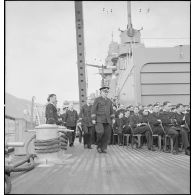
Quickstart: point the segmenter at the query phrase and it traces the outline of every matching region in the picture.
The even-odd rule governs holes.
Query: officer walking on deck
[[[97,137],[97,151],[100,153],[106,153],[107,146],[111,135],[111,124],[115,122],[114,118],[114,114],[112,102],[107,96],[109,91],[109,87],[101,87],[100,90],[100,96],[95,99],[92,108],[92,116],[91,114],[92,119],[92,123],[95,124],[95,128]]]
[[[65,115],[64,120],[68,129],[74,130],[74,132],[70,132],[68,133],[69,141],[69,145],[71,148],[74,144],[76,130],[76,126],[78,118],[78,114],[76,110],[74,109],[73,104],[74,103],[70,103],[69,106],[68,110],[67,110]]]
[[[91,145],[92,143],[92,133],[94,126],[92,123],[91,116],[91,112],[92,106],[91,102],[92,102],[90,98],[88,98],[87,101],[87,103],[83,105],[80,111],[79,116],[79,122],[81,122],[82,126],[82,130],[84,134],[83,136],[84,140],[84,148],[87,148],[92,149]]]

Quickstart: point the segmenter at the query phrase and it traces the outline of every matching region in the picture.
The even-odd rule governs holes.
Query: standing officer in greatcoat
[[[57,108],[57,99],[55,94],[50,94],[48,98],[47,99],[48,103],[46,107],[45,113],[46,119],[46,124],[50,124],[63,125],[65,124],[62,117],[58,115]],[[64,150],[68,149],[67,148],[67,144],[68,140],[67,133],[63,132],[63,134],[61,131],[60,136],[60,148]]]
[[[80,111],[79,116],[79,122],[81,122],[82,126],[82,130],[84,134],[83,136],[84,140],[84,148],[87,148],[92,149],[91,145],[92,143],[92,133],[94,126],[92,123],[91,114],[92,105],[92,101],[89,97],[87,100],[87,103],[83,105]]]
[[[92,123],[95,124],[95,128],[97,137],[97,151],[100,153],[106,153],[107,146],[110,139],[111,133],[111,126],[113,121],[113,123],[115,122],[114,117],[115,117],[113,109],[112,101],[107,97],[109,91],[109,87],[101,87],[100,90],[100,96],[95,99],[92,108],[92,116],[91,114],[92,119]]]
[[[46,106],[45,113],[46,120],[46,124],[59,124],[57,110],[56,105],[57,99],[55,94],[50,94],[47,99],[48,103]]]

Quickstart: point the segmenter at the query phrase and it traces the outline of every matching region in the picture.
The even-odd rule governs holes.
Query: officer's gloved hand
[[[92,120],[92,124],[96,124],[96,121],[94,120]]]

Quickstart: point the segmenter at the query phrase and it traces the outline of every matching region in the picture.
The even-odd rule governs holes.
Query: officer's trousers
[[[92,144],[96,144],[96,134],[94,126],[92,129],[92,139],[91,137],[92,141]]]
[[[108,123],[103,123],[103,131],[102,133],[98,133],[96,130],[97,142],[97,147],[100,148],[102,149],[100,150],[106,150],[107,148],[108,143],[111,135],[111,125]]]
[[[123,134],[122,133],[118,133],[119,140],[119,144],[123,144]]]
[[[125,126],[123,129],[123,134],[131,134],[131,128],[129,126]]]
[[[182,129],[180,132],[182,139],[182,143],[185,149],[185,150],[190,146],[188,138],[188,132],[186,130]]]
[[[167,134],[172,137],[173,141],[173,149],[177,151],[178,149],[178,138],[179,132],[176,130],[177,128],[173,126],[165,128],[166,130],[167,128]]]
[[[183,145],[185,149],[185,150],[189,148],[190,146],[189,140],[188,137],[189,130],[186,128],[179,127],[175,127],[179,134],[180,136],[181,134],[181,140]]]
[[[71,127],[67,126],[68,129],[73,130],[75,131],[73,132],[68,132],[69,142],[69,146],[70,144],[74,144],[75,137],[76,127],[77,126]]]
[[[133,133],[136,134],[145,134],[147,141],[148,150],[149,148],[150,150],[153,144],[152,141],[152,134],[150,129],[149,126],[141,126],[139,127],[135,127],[137,128],[133,129]]]
[[[153,133],[154,134],[160,135],[163,136],[164,134],[164,133],[163,129],[159,126],[151,126]]]
[[[83,139],[84,141],[84,145],[88,145],[86,146],[91,147],[92,141],[92,132],[94,128],[94,126],[91,126],[91,127],[83,125],[83,127],[82,127],[84,131]]]
[[[82,143],[83,135],[82,128],[78,126],[79,136],[79,142]]]

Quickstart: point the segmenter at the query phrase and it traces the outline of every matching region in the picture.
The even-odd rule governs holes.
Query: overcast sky
[[[6,92],[16,96],[17,97],[31,100],[34,95],[39,103],[46,103],[46,99],[49,93],[56,93],[59,102],[58,106],[61,106],[64,100],[79,100],[78,79],[77,74],[76,38],[74,4],[72,1],[57,2],[51,1],[46,2],[44,1],[28,1],[24,2],[20,1],[6,1]],[[143,26],[144,30],[140,32],[146,47],[163,46],[174,46],[180,44],[189,44],[190,30],[190,3],[185,1],[163,2],[140,2],[132,1],[132,17],[133,27],[139,29]],[[118,28],[125,30],[127,25],[127,14],[126,1],[100,2],[83,2],[84,28],[86,63],[96,64],[101,65],[107,56],[108,46],[112,38],[112,30],[114,35],[114,41],[120,42]],[[89,94],[100,88],[101,77],[97,73],[97,68],[87,67],[88,93]],[[176,38],[174,39],[153,39],[155,38]]]

